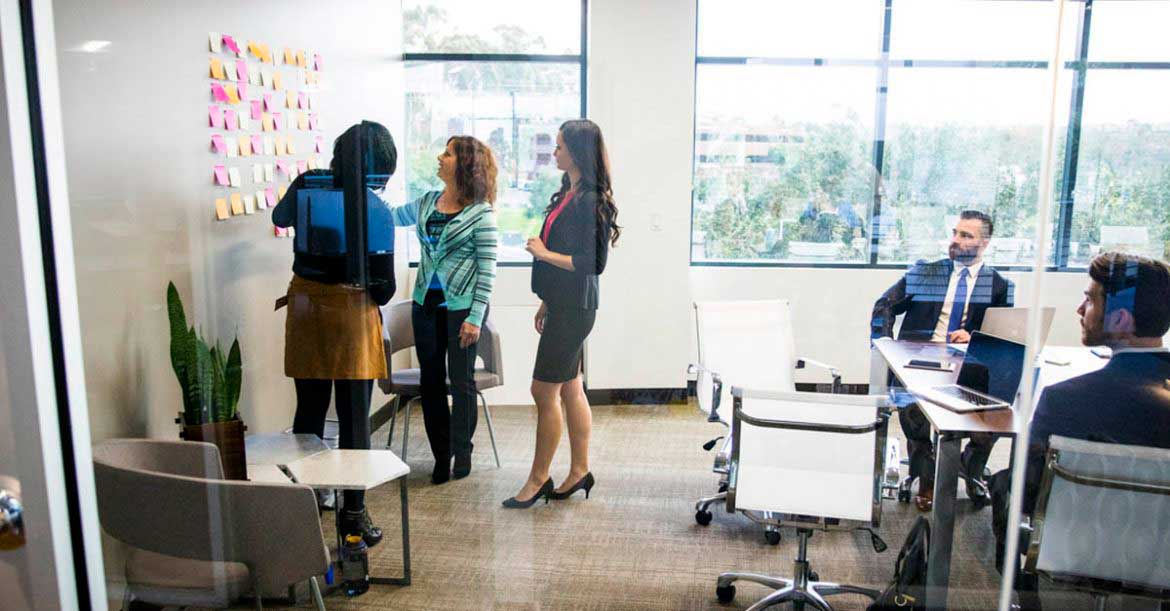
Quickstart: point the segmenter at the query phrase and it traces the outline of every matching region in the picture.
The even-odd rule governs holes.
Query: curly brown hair
[[[452,145],[456,156],[455,181],[459,203],[464,206],[482,201],[492,205],[496,199],[496,180],[498,171],[493,153],[489,147],[474,137],[468,136],[452,136],[446,144]]]

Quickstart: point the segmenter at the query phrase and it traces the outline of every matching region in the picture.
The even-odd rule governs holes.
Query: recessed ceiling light
[[[103,40],[91,40],[83,43],[75,49],[79,51],[89,53],[96,53],[104,51],[107,47],[111,45],[111,41]]]

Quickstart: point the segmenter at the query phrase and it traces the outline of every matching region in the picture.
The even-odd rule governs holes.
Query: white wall
[[[244,359],[244,384],[240,410],[251,431],[279,430],[289,425],[295,403],[291,381],[283,376],[284,312],[273,312],[273,300],[283,293],[291,276],[291,241],[273,238],[267,212],[219,223],[214,220],[211,169],[217,158],[209,152],[207,32],[223,32],[276,45],[318,50],[326,63],[319,100],[324,139],[328,144],[347,126],[364,118],[383,122],[396,134],[402,133],[401,26],[398,4],[377,0],[335,4],[297,0],[285,2],[182,2],[175,0],[142,3],[60,0],[55,5],[66,146],[90,412],[95,440],[121,435],[176,436],[174,417],[182,409],[178,386],[170,366],[165,294],[167,281],[174,280],[184,300],[188,318],[227,345],[238,332]],[[112,42],[103,53],[82,53],[73,49],[89,39]],[[244,185],[250,186],[250,164],[243,157]]]

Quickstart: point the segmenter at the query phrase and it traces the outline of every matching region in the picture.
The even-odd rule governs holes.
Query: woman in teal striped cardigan
[[[436,461],[431,482],[444,484],[452,475],[451,460],[454,456],[453,476],[458,479],[470,474],[472,443],[477,418],[474,370],[477,343],[487,312],[496,273],[498,233],[494,209],[497,169],[491,149],[471,136],[451,137],[439,158],[438,175],[444,184],[444,190],[427,193],[414,202],[392,209],[395,226],[416,226],[421,252],[413,296],[412,322],[421,372],[421,398],[427,435]],[[451,412],[447,410],[448,378],[452,400]]]

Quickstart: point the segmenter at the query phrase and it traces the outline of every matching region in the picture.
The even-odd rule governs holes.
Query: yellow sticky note
[[[278,71],[274,71],[272,77],[272,83],[274,91],[279,91],[283,89],[281,73]]]
[[[271,114],[267,113],[262,113],[262,131],[268,132],[269,131],[274,131],[275,127],[274,119]]]
[[[231,193],[231,211],[233,215],[237,215],[244,214],[244,208],[242,198],[240,193]]]
[[[286,90],[286,107],[290,109],[295,109],[297,104],[297,100],[296,93],[292,90]]]
[[[261,53],[260,58],[262,63],[273,64],[271,51],[269,45],[263,42],[260,46],[260,51]]]
[[[297,155],[296,150],[293,138],[290,137],[286,143],[286,151],[288,155]]]
[[[284,137],[278,135],[275,139],[275,154],[278,156],[282,156],[286,154],[286,146]]]
[[[215,201],[216,216],[217,220],[223,221],[229,219],[229,213],[227,201],[225,198],[217,198]]]
[[[223,64],[221,60],[213,57],[214,58],[210,58],[210,74],[212,78],[223,80],[226,78]]]
[[[289,48],[285,48],[283,53],[284,57],[284,64],[290,65],[294,64],[295,60],[293,50]]]
[[[252,147],[251,143],[250,136],[246,135],[240,135],[238,139],[241,156],[252,156]]]
[[[282,185],[278,189],[278,200],[283,199],[283,198],[287,192],[287,186]]]
[[[240,103],[239,93],[235,84],[230,83],[224,86],[225,91],[227,94],[229,103],[235,105]]]
[[[296,65],[303,68],[307,66],[307,62],[306,55],[304,50],[298,50],[296,56]]]
[[[297,121],[298,129],[303,130],[308,130],[308,123],[307,116],[302,111],[297,114]]]
[[[258,59],[262,58],[259,46],[255,41],[248,41],[247,47],[249,52]]]

